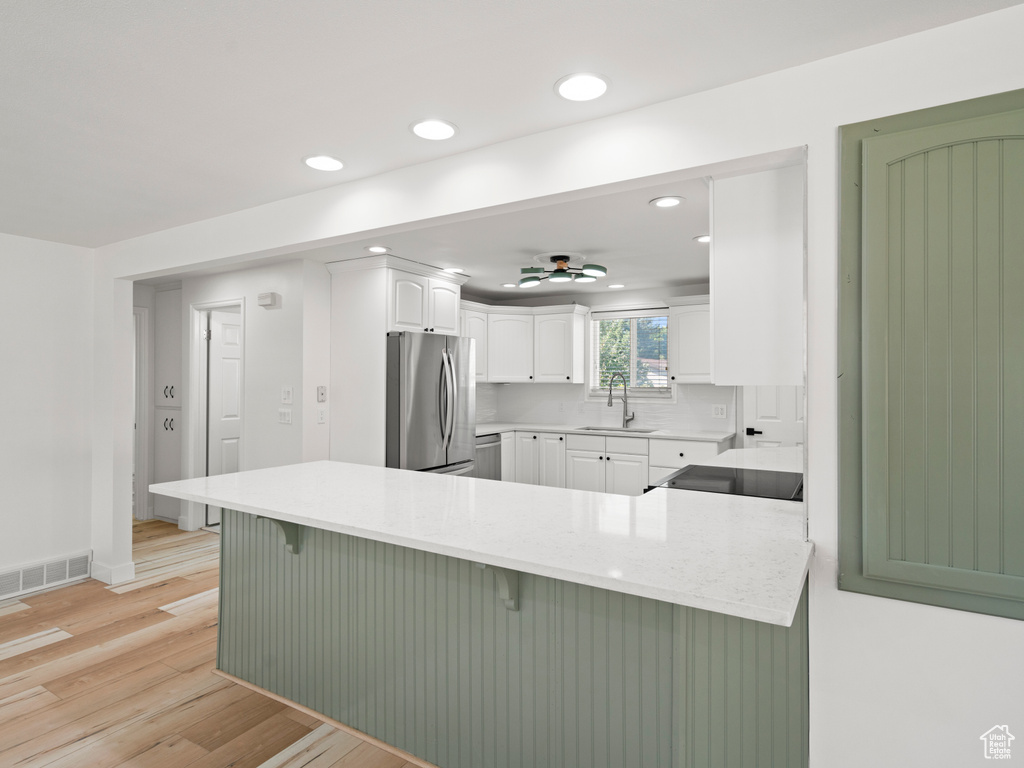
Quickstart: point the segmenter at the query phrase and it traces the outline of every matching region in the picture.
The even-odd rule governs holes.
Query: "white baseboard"
[[[112,566],[93,560],[92,563],[92,577],[97,580],[110,585],[114,585],[129,581],[135,578],[135,565],[133,561],[118,565]]]

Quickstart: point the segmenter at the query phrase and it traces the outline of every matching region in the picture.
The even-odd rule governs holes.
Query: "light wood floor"
[[[200,531],[187,533],[159,520],[134,524],[136,580],[110,588],[94,580],[0,603],[0,767],[111,768],[330,768],[415,768],[411,763],[283,704],[214,675],[219,535]]]

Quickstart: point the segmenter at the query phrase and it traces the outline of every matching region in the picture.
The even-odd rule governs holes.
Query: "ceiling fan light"
[[[585,264],[582,269],[583,274],[589,277],[603,277],[607,275],[607,270],[604,266],[596,264]]]
[[[536,275],[530,275],[519,280],[519,288],[528,288],[538,286],[542,279]]]
[[[521,269],[521,275],[543,275],[544,271],[543,267],[525,267]]]
[[[584,274],[576,275],[575,282],[580,283],[587,283],[596,281],[596,277],[590,275]]]
[[[573,280],[573,275],[567,271],[559,269],[552,272],[548,279],[551,282],[569,282]]]

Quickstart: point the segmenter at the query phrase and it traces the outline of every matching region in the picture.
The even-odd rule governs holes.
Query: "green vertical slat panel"
[[[950,462],[950,393],[950,299],[953,287],[950,281],[949,212],[950,203],[949,150],[944,148],[925,155],[925,225],[924,229],[927,268],[925,334],[925,401],[926,415],[924,448],[926,461],[924,481],[927,511],[923,562],[949,566],[950,484],[953,469]]]
[[[744,623],[736,617],[724,617],[724,644],[723,651],[727,667],[727,674],[722,686],[722,691],[727,707],[724,718],[726,731],[724,747],[724,765],[730,768],[741,768],[744,764],[744,752],[746,745],[744,740],[731,738],[730,727],[736,727],[739,734],[744,732],[746,709],[744,705],[744,685],[745,677],[743,673],[744,653]]]
[[[952,249],[954,256],[951,267],[951,279],[956,288],[951,297],[952,325],[952,376],[951,430],[956,437],[951,446],[951,461],[956,470],[950,496],[951,567],[971,570],[976,567],[975,550],[975,492],[977,485],[975,458],[976,441],[975,418],[976,387],[975,356],[977,345],[977,315],[978,293],[976,263],[974,205],[975,166],[973,144],[963,144],[951,148],[951,203],[949,213]]]
[[[1001,506],[1003,511],[1002,552],[1005,574],[1024,577],[1024,492],[1024,414],[1024,300],[1024,218],[1021,214],[1024,209],[1024,140],[1007,140],[1003,142],[1002,214],[1004,245],[1003,282],[1006,299],[1003,303],[1003,409],[1002,420],[1003,480]]]
[[[654,601],[528,575],[521,577],[521,611],[509,613],[497,597],[493,574],[463,561],[309,529],[301,555],[287,554],[276,524],[226,512],[223,543],[221,667],[239,676],[447,768],[500,768],[504,766],[625,766],[726,765],[721,739],[709,750],[708,728],[723,730],[721,718],[744,708],[743,686],[732,679],[733,671],[744,669],[743,645],[716,627],[736,622]],[[676,763],[677,727],[687,728],[710,761]],[[695,695],[688,683],[699,678],[697,667],[725,649],[718,682],[705,675],[703,688]],[[688,639],[679,640],[683,614],[703,625],[704,650],[695,654]],[[714,724],[708,721],[710,686],[721,684],[728,693]],[[677,668],[684,662],[691,667],[682,675]]]
[[[977,376],[977,441],[975,459],[978,480],[976,494],[977,570],[998,574],[1001,569],[1000,492],[1002,473],[1000,451],[1002,419],[1001,365],[1003,288],[1001,262],[1002,229],[1000,197],[1001,187],[1000,160],[1000,141],[985,141],[976,143],[977,180],[977,275],[979,295],[986,298],[978,303]]]
[[[708,723],[708,755],[725,755],[728,747],[727,702],[726,625],[726,618],[723,614],[709,613],[707,617],[708,625],[708,686],[707,693]]]
[[[904,216],[904,165],[898,164],[889,168],[888,181],[888,253],[887,272],[888,290],[880,295],[887,298],[887,304],[874,309],[874,313],[884,312],[888,319],[887,372],[888,411],[886,423],[885,449],[865,458],[868,465],[882,465],[876,471],[875,483],[881,484],[883,477],[888,484],[888,498],[877,498],[874,504],[886,504],[889,510],[888,535],[888,557],[895,560],[904,560],[904,510],[905,506],[903,425],[905,421],[904,340],[904,242],[902,236]],[[887,532],[873,527],[868,530],[868,536],[873,540]],[[879,485],[879,497],[884,493],[885,486]]]
[[[928,450],[926,428],[926,347],[925,318],[927,313],[926,290],[928,279],[928,265],[926,259],[924,200],[925,184],[924,155],[917,155],[904,161],[903,210],[903,255],[902,296],[903,335],[902,352],[902,419],[899,425],[902,449],[903,519],[903,560],[918,563],[924,562],[925,556],[927,493],[925,459]]]

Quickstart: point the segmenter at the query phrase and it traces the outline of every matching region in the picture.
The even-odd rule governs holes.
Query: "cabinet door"
[[[528,382],[533,380],[533,334],[534,328],[532,315],[512,315],[490,314],[487,316],[488,334],[487,363],[488,380],[492,382]]]
[[[428,311],[429,305],[428,288],[429,280],[425,277],[399,272],[392,272],[390,286],[390,307],[389,330],[423,332],[429,329]]]
[[[512,482],[516,480],[516,445],[515,432],[511,433],[503,433],[501,436],[501,481]]]
[[[515,432],[515,474],[516,482],[532,484],[537,484],[539,480],[538,469],[538,436],[534,433]]]
[[[605,488],[605,467],[604,454],[590,451],[566,450],[566,487],[579,490],[603,492]]]
[[[670,380],[676,383],[711,383],[711,373],[710,304],[700,304],[671,307],[669,315],[669,336],[670,340],[669,359]]]
[[[426,326],[433,332],[449,335],[459,335],[459,317],[460,287],[440,280],[430,279],[428,284],[429,292],[429,307]]]
[[[487,317],[485,313],[468,310],[463,310],[462,315],[461,335],[475,339],[476,381],[487,381]]]
[[[634,496],[638,496],[642,494],[648,483],[649,467],[648,457],[628,454],[608,454],[605,461],[605,491],[610,493]]]
[[[534,380],[540,382],[563,383],[572,381],[573,344],[573,315],[558,314],[534,316]]]
[[[179,408],[155,408],[155,420],[153,434],[153,462],[154,470],[152,479],[154,483],[167,482],[181,479],[181,413]],[[154,495],[154,514],[164,520],[177,523],[181,512],[181,504],[179,500],[160,495]]]
[[[538,464],[538,480],[539,484],[552,487],[566,487],[565,473],[566,469],[566,459],[565,436],[560,434],[540,433],[537,441],[539,445]]]
[[[182,327],[181,290],[156,292],[154,317],[155,339],[154,359],[155,375],[155,406],[179,406],[181,399],[182,343]]]

